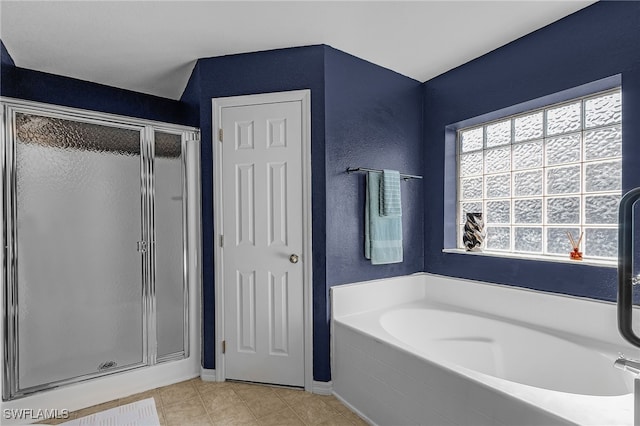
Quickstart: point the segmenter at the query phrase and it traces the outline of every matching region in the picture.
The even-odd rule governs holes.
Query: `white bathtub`
[[[612,367],[620,352],[638,358],[639,352],[624,342],[617,332],[615,304],[425,274],[332,287],[332,356],[333,388],[337,396],[374,424],[387,425],[544,425],[567,424],[598,425],[633,425],[633,376]]]

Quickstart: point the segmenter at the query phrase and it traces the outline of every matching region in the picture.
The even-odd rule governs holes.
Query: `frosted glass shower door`
[[[18,320],[18,388],[23,390],[93,374],[98,374],[146,363],[146,352],[143,313],[143,255],[137,251],[137,243],[143,239],[141,177],[141,129],[125,128],[31,114],[15,113],[16,225]]]
[[[186,194],[184,189],[182,142],[182,135],[156,131],[155,138],[154,176],[155,214],[155,247],[156,264],[155,285],[156,289],[157,353],[158,362],[175,356],[183,357],[185,348],[186,308],[187,299],[185,273],[185,236],[183,216],[185,205],[183,198]]]

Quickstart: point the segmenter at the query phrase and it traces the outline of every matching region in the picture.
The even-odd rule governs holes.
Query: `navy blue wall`
[[[374,266],[363,256],[364,236],[365,173],[345,174],[347,167],[364,167],[380,169],[395,169],[408,174],[421,175],[423,166],[422,117],[422,88],[419,82],[335,49],[328,48],[325,57],[325,116],[327,204],[327,285],[331,285],[410,274],[423,270],[424,262],[423,240],[423,206],[422,193],[425,183],[419,179],[402,182],[404,262],[395,264]]]
[[[331,285],[416,272],[423,269],[422,228],[422,183],[414,181],[403,184],[405,240],[405,262],[397,265],[373,266],[363,258],[363,175],[346,175],[345,170],[353,162],[366,166],[396,168],[411,174],[420,174],[422,168],[421,111],[422,92],[420,83],[327,46],[302,47],[212,58],[199,60],[182,98],[193,110],[199,108],[202,137],[203,246],[204,368],[215,368],[215,332],[213,243],[214,239],[211,127],[211,98],[302,89],[311,89],[312,131],[312,150],[313,278],[314,380],[330,381],[330,350],[328,289]]]
[[[211,98],[303,89],[311,89],[312,133],[312,207],[313,223],[312,228],[314,292],[314,299],[324,300],[325,279],[325,195],[324,174],[324,46],[304,47],[200,59],[182,99],[192,108],[199,106],[202,147],[201,153],[202,171],[203,286],[203,367],[211,369],[215,368],[215,334],[213,240],[214,235],[213,206],[213,188],[212,113]],[[314,350],[318,350],[326,342],[314,341]]]
[[[2,53],[0,94],[7,97],[53,104],[121,115],[186,125],[193,125],[193,120],[189,119],[188,110],[182,102],[76,79],[27,69],[14,66],[9,54],[2,43]]]
[[[326,251],[327,289],[333,285],[409,274],[423,270],[424,262],[423,237],[423,180],[412,180],[402,183],[404,262],[395,264],[373,266],[364,256],[365,173],[346,174],[347,167],[390,168],[404,173],[421,175],[423,167],[422,115],[422,88],[419,82],[335,49],[327,47],[325,58],[325,110],[326,190]],[[313,330],[322,345],[316,352],[322,351],[322,365],[315,364],[319,380],[329,380],[329,333],[330,307],[327,300],[313,300],[324,305],[324,311],[314,313],[319,325]]]
[[[599,2],[591,6],[466,64],[424,83],[424,110],[425,174],[429,183],[425,188],[424,196],[428,203],[425,212],[425,270],[432,273],[480,280],[607,300],[616,300],[616,269],[591,266],[443,253],[444,191],[445,171],[445,126],[621,73],[623,97],[623,187],[625,191],[640,184],[640,69],[640,2]]]
[[[15,64],[12,58],[6,48],[3,42],[0,39],[0,63],[3,67],[7,66],[8,67],[15,67]]]

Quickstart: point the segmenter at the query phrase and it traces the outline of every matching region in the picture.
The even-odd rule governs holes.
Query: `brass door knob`
[[[290,262],[294,264],[299,262],[299,256],[295,254],[291,254],[289,258]]]

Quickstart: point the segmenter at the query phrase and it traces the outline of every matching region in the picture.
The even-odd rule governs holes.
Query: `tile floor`
[[[317,395],[298,390],[232,382],[206,382],[198,378],[137,394],[70,413],[70,419],[42,422],[46,424],[56,424],[150,397],[155,399],[160,424],[164,426],[191,426],[226,425],[303,426],[307,425],[366,426],[365,422],[334,397]]]

